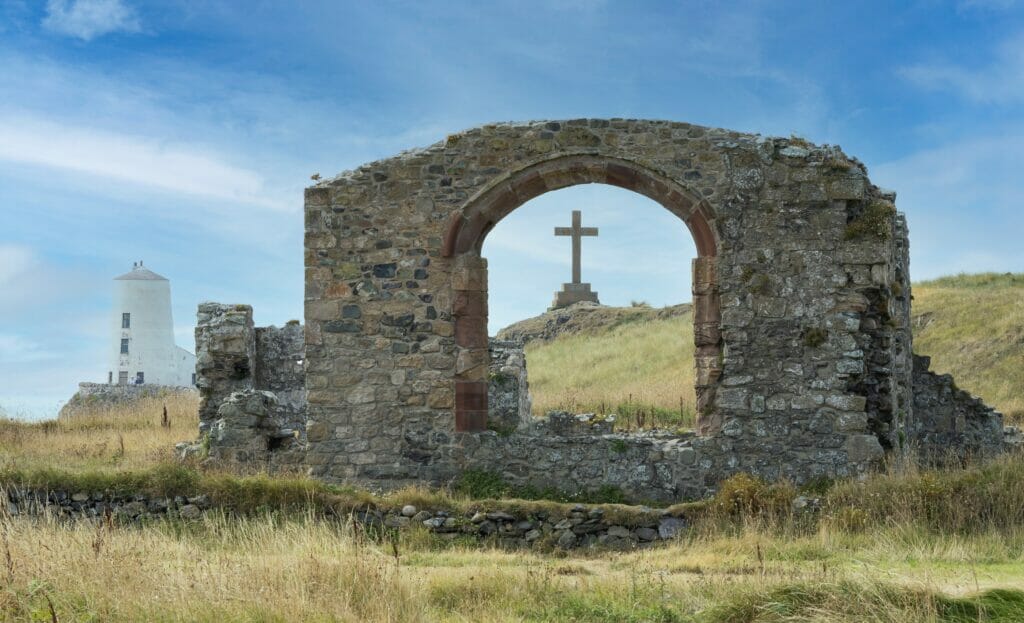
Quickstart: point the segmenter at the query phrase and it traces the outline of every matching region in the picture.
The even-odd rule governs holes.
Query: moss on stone
[[[823,329],[816,327],[812,327],[805,330],[803,338],[804,345],[812,348],[816,348],[824,344],[827,338],[827,332]]]
[[[887,240],[892,236],[892,221],[896,213],[894,205],[887,201],[876,200],[868,204],[861,213],[847,223],[844,233],[844,239],[849,240],[868,238]]]

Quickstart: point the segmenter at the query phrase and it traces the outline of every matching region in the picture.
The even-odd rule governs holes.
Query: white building
[[[141,261],[133,265],[133,270],[116,278],[112,319],[112,339],[107,380],[108,384],[141,384],[175,386],[193,386],[196,358],[192,353],[175,345],[173,327],[169,280],[145,268]]]

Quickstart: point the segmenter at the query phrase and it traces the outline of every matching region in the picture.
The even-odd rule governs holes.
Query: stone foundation
[[[563,283],[561,290],[555,293],[552,304],[550,309],[553,310],[567,307],[580,302],[588,302],[599,304],[598,293],[591,290],[591,284],[587,283]]]

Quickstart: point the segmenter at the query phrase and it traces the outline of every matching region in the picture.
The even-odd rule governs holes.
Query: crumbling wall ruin
[[[930,371],[930,357],[913,355],[914,411],[918,416],[910,433],[910,439],[916,453],[929,462],[940,463],[981,457],[992,454],[1001,448],[1004,438],[1003,416],[986,405],[981,400],[957,387],[951,375],[940,375]]]
[[[197,315],[196,339],[197,369],[196,379],[200,394],[200,434],[205,437],[211,456],[242,463],[272,461],[291,464],[301,460],[306,428],[305,351],[303,329],[298,322],[281,327],[254,327],[252,307],[247,305],[227,305],[207,302],[200,304]]]
[[[919,371],[912,356],[908,235],[904,217],[895,210],[895,195],[871,185],[863,165],[837,148],[666,121],[581,119],[484,126],[453,135],[433,146],[369,164],[306,189],[304,383],[308,399],[303,463],[315,477],[382,488],[447,482],[468,469],[494,470],[513,483],[549,482],[580,490],[616,485],[636,498],[668,500],[703,496],[730,474],[743,471],[768,479],[787,478],[795,482],[863,474],[888,454],[952,441],[991,451],[1001,447],[1001,416],[989,410],[944,402],[948,387]],[[698,254],[693,264],[693,305],[698,428],[693,435],[623,435],[526,418],[525,369],[487,337],[487,261],[479,255],[486,235],[504,216],[539,194],[584,182],[610,184],[642,193],[676,214],[693,235]],[[296,370],[259,371],[265,347],[244,307],[200,308],[197,345],[204,426],[214,418],[219,405],[236,390],[266,390],[280,378],[294,385]],[[496,394],[495,369],[513,368],[514,389]]]
[[[531,402],[528,387],[526,359],[522,342],[491,339],[489,343],[490,362],[488,368],[488,425],[490,429],[502,433],[511,432],[531,424]]]

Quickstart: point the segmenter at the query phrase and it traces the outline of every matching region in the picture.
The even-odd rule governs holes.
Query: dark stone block
[[[374,277],[381,278],[394,278],[397,272],[397,264],[393,263],[386,264],[378,264],[373,266],[372,272]]]
[[[328,321],[323,324],[323,330],[329,333],[356,333],[362,331],[362,324],[354,321],[347,320],[345,321]]]
[[[386,326],[410,327],[414,321],[414,314],[405,314],[398,316],[393,316],[385,314],[382,318],[381,323]]]

